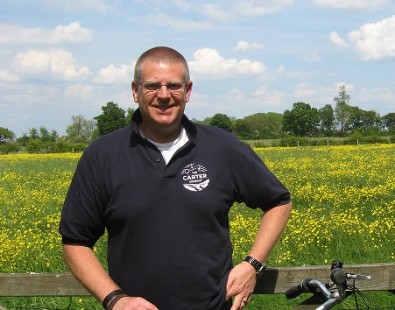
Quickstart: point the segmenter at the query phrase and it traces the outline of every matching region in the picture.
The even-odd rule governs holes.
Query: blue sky
[[[0,0],[0,127],[8,128],[19,136],[33,128],[45,127],[63,134],[73,115],[82,115],[89,120],[100,114],[102,106],[111,100],[124,109],[136,106],[131,97],[130,88],[134,63],[139,55],[147,49],[159,45],[167,45],[179,50],[188,60],[194,85],[191,99],[185,112],[189,117],[201,120],[220,112],[238,118],[257,113],[277,112],[282,113],[296,102],[301,101],[319,109],[328,103],[334,105],[333,98],[338,95],[339,85],[345,85],[351,97],[350,104],[366,110],[374,110],[382,116],[395,110],[395,0],[279,0],[245,1],[239,0],[207,1],[91,0]]]

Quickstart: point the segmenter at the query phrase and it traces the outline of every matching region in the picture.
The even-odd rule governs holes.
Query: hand
[[[256,281],[256,272],[254,268],[250,264],[246,262],[242,262],[234,267],[230,272],[227,284],[227,294],[226,299],[234,298],[233,303],[231,310],[239,310],[243,308],[247,305],[250,300],[255,287]]]
[[[158,310],[158,308],[154,305],[148,301],[143,298],[139,297],[131,297],[127,296],[129,297],[124,297],[117,301],[112,309],[113,310]]]

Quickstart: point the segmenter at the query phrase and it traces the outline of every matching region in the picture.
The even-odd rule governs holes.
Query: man
[[[221,129],[192,124],[183,113],[193,88],[187,63],[181,54],[169,47],[155,47],[143,53],[137,61],[132,89],[133,97],[140,108],[133,114],[131,126],[99,138],[87,148],[79,162],[64,204],[60,226],[65,262],[77,279],[108,309],[233,310],[241,309],[249,302],[259,273],[264,269],[264,264],[285,227],[291,211],[290,193],[267,168],[249,147]],[[229,235],[228,211],[235,201],[244,202],[251,208],[261,208],[264,212],[256,238],[246,259],[232,268],[232,247]],[[106,228],[108,232],[108,274],[91,249],[103,234]]]

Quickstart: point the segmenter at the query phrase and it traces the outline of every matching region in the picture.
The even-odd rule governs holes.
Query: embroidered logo
[[[197,164],[192,163],[188,165],[183,169],[181,173],[184,184],[182,185],[188,190],[196,192],[201,191],[206,188],[209,184],[210,180],[208,179],[207,170],[203,165]]]

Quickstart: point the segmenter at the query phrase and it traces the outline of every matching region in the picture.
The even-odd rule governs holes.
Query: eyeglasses
[[[162,86],[166,86],[167,90],[171,93],[177,92],[181,92],[184,90],[187,83],[185,82],[169,82],[165,84],[162,84],[158,82],[150,81],[144,81],[139,84],[145,91],[150,92],[158,92],[161,88]]]

